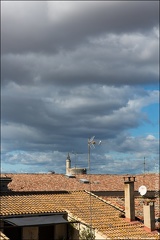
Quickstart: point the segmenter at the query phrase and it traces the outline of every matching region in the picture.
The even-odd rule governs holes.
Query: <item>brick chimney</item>
[[[130,222],[135,220],[135,211],[134,194],[134,187],[135,177],[131,176],[125,176],[124,179],[124,183],[125,199],[125,214],[126,220]]]
[[[143,206],[144,222],[144,226],[145,230],[149,231],[150,232],[155,230],[155,215],[154,204],[154,200],[146,200],[142,203],[144,203]]]

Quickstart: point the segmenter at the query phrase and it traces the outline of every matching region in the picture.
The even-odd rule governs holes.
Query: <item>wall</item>
[[[8,189],[8,185],[12,180],[13,179],[6,177],[0,177],[0,191],[2,192],[6,192],[11,190]]]
[[[88,171],[84,168],[70,168],[69,171],[69,173],[74,175],[75,174],[86,174],[87,172]]]
[[[67,239],[66,236],[67,238],[67,224],[57,224],[56,226],[55,224],[54,235],[54,240],[55,240],[64,239],[62,238]]]
[[[71,213],[68,215],[68,221],[72,222],[71,223],[72,228],[73,226],[72,232],[71,239],[74,240],[79,240],[77,239],[83,240],[90,239],[90,230],[89,226],[86,225],[81,222],[74,223],[76,222],[76,218],[75,220],[74,217]],[[102,240],[106,239],[106,236],[103,235],[99,232],[94,229],[92,229],[92,232],[95,237],[95,240]]]
[[[106,236],[105,236],[101,234],[100,233],[100,232],[95,231],[95,240],[103,240],[107,239]]]
[[[23,227],[22,232],[22,240],[38,240],[38,227]]]

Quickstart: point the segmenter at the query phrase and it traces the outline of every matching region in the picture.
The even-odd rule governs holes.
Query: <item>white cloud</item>
[[[131,100],[129,100],[128,104],[128,108],[139,111],[144,107],[154,103],[158,103],[159,101],[159,91],[157,90],[153,90],[155,91],[149,91],[141,97],[142,96],[135,96],[137,97]]]
[[[149,135],[145,138],[148,140],[153,141],[151,140],[156,140],[156,139],[153,135]]]

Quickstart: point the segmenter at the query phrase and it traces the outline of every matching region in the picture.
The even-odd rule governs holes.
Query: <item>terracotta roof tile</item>
[[[117,207],[118,208],[122,211],[125,211],[125,206],[124,197],[118,196],[120,197],[108,196],[100,196],[100,198],[104,199],[107,203],[112,204],[112,205]],[[141,220],[143,221],[143,201],[144,201],[143,197],[135,197],[135,216]],[[156,219],[155,225],[156,229],[160,229],[160,223],[156,220],[160,219],[160,210],[159,206],[160,201],[160,197],[155,199],[155,221]]]
[[[142,223],[138,222],[130,223],[126,222],[125,219],[119,217],[120,211],[114,207],[92,194],[92,195],[84,191],[72,191],[74,192],[62,193],[58,194],[52,193],[8,193],[1,195],[1,216],[4,217],[13,215],[26,214],[46,213],[51,212],[68,212],[68,214],[74,216],[75,219],[92,226],[95,229],[100,233],[113,239],[123,238],[132,237],[129,239],[158,239],[158,235],[156,232],[155,234],[145,231]]]
[[[5,174],[6,177],[11,177],[12,181],[8,186],[13,191],[19,191],[20,194],[12,192],[2,196],[2,215],[5,216],[9,215],[26,214],[61,212],[66,211],[77,217],[77,219],[89,224],[90,214],[90,208],[89,203],[91,200],[92,206],[92,215],[93,227],[94,227],[104,234],[115,239],[120,236],[127,239],[128,231],[132,233],[133,239],[139,239],[138,234],[145,239],[149,236],[148,240],[156,237],[145,232],[142,224],[138,223],[137,226],[126,223],[124,219],[120,218],[118,208],[124,211],[124,199],[121,197],[115,198],[107,196],[107,204],[95,197],[90,198],[89,194],[85,193],[80,190],[95,191],[124,191],[124,186],[123,175],[102,175],[98,174],[94,175],[76,175],[76,178],[68,178],[62,174]],[[143,175],[136,175],[135,190],[138,190],[139,186],[146,184],[148,191],[159,191],[159,174],[149,174]],[[136,208],[136,216],[142,218],[142,205],[140,198],[136,198],[135,204]],[[47,193],[47,191],[73,191],[67,194],[55,194]],[[157,197],[155,208],[156,217],[159,217],[159,200]],[[92,185],[79,182],[83,178],[88,179]],[[35,193],[35,191],[46,191],[46,193]],[[28,191],[26,194],[22,193],[24,191]],[[113,206],[117,206],[116,210]],[[1,177],[4,177],[3,173]],[[33,191],[33,193],[29,192],[29,191]]]
[[[56,191],[65,190],[69,191],[82,190],[89,190],[89,184],[80,183],[80,179],[86,179],[90,181],[91,185],[92,191],[124,191],[124,186],[123,175],[116,175],[98,174],[94,174],[90,175],[86,174],[80,174],[76,175],[76,178],[68,178],[62,174],[6,174],[2,174],[2,177],[6,176],[12,178],[12,182],[8,185],[11,190],[16,191]],[[149,192],[150,191],[156,191],[160,189],[159,180],[160,174],[144,174],[146,175],[140,174],[142,175],[136,175],[135,190],[137,191],[140,186],[145,184]]]

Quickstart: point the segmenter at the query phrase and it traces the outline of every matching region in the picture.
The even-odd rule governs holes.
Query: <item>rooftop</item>
[[[124,197],[120,196],[114,197],[116,196],[101,196],[102,199],[106,200],[106,201],[114,206],[115,206],[123,211],[125,211],[125,202]],[[139,197],[135,197],[135,216],[139,219],[143,221],[144,220],[143,215],[143,206],[144,198],[141,196],[137,196]],[[153,201],[155,201],[155,217],[156,221],[155,225],[156,229],[160,229],[160,222],[158,221],[160,218],[160,207],[159,209],[160,203],[160,198],[157,198]]]
[[[149,232],[145,231],[142,223],[138,221],[128,223],[124,218],[121,218],[120,215],[121,211],[107,202],[104,201],[94,194],[90,194],[85,191],[72,191],[74,192],[58,193],[47,192],[43,193],[39,192],[12,192],[4,193],[1,197],[1,217],[5,217],[19,215],[24,215],[28,214],[32,215],[39,214],[46,214],[60,212],[67,212],[70,216],[74,216],[75,219],[88,225],[91,225],[91,217],[92,215],[92,227],[105,236],[109,237],[113,239],[123,239],[128,238],[128,232],[130,239],[158,239],[158,232]]]
[[[73,178],[66,177],[66,174],[1,174],[1,177],[12,177],[12,182],[7,186],[13,191],[57,191],[64,190],[69,191],[86,190],[90,191],[90,184],[85,184],[79,180],[81,179],[85,179],[91,182],[91,191],[124,191],[124,184],[123,175],[96,174],[87,175],[85,174],[78,174]],[[138,191],[138,189],[141,185],[145,185],[148,191],[156,191],[160,188],[159,184],[159,180],[160,174],[145,174],[136,175],[136,181],[134,185],[135,187],[135,191]]]

